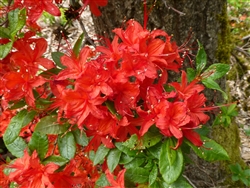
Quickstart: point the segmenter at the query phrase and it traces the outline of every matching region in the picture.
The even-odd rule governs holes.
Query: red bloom
[[[26,8],[28,12],[28,21],[32,22],[36,22],[40,17],[41,16],[43,11],[45,11],[49,13],[54,16],[60,16],[61,14],[59,8],[55,5],[53,4],[53,0],[24,0],[23,2],[20,0],[15,0],[14,3],[14,7],[19,8]]]
[[[192,120],[197,126],[201,124],[205,124],[209,119],[210,117],[208,115],[204,114],[204,111],[209,110],[209,107],[205,107],[205,103],[207,99],[206,98],[204,95],[205,94],[198,94],[196,91],[194,94],[185,100],[186,105],[189,110],[188,109],[188,114],[191,118],[191,122]]]
[[[108,1],[109,0],[82,0],[85,6],[88,5],[90,6],[90,11],[96,16],[100,16],[101,14],[100,10],[98,8],[99,6],[103,6],[102,7],[107,5]]]
[[[15,160],[14,163],[9,165],[9,168],[11,168],[15,169],[15,171],[10,173],[9,176],[10,181],[14,181],[21,186],[19,187],[24,188],[30,187],[34,188],[49,187],[51,188],[54,187],[50,180],[49,181],[49,176],[54,173],[54,171],[59,168],[56,164],[52,163],[50,163],[46,165],[45,166],[41,164],[36,151],[35,150],[31,156],[30,157],[26,149],[25,151],[24,151],[24,156]]]
[[[170,85],[174,87],[178,93],[180,99],[186,99],[190,97],[190,96],[196,92],[199,93],[204,90],[204,86],[199,84],[197,84],[198,80],[194,80],[190,83],[188,85],[188,82],[186,72],[182,71],[181,82],[181,84],[176,82],[173,82],[168,85]]]
[[[114,175],[111,174],[108,168],[105,172],[107,178],[111,185],[112,186],[105,186],[105,188],[125,188],[124,181],[124,177],[126,170],[127,169],[124,169],[118,173],[118,175],[115,181],[114,179]]]
[[[67,68],[61,71],[55,79],[58,80],[72,79],[76,79],[78,78],[84,73],[87,66],[88,58],[90,54],[90,50],[88,47],[84,47],[80,52],[78,59],[77,60],[74,56],[70,57],[65,55],[61,57],[61,62],[64,66],[68,67]]]
[[[3,96],[6,101],[16,100],[20,100],[21,98],[25,97],[26,102],[29,106],[33,106],[34,108],[35,103],[35,99],[33,93],[33,89],[44,84],[46,81],[43,77],[39,76],[35,76],[33,77],[27,72],[21,73],[23,72],[10,72],[6,74],[5,75],[3,81],[5,85],[5,91],[6,91]]]
[[[19,40],[14,43],[14,47],[16,48],[17,52],[14,52],[10,59],[13,62],[18,66],[20,67],[20,71],[23,72],[28,72],[33,75],[37,75],[36,74],[39,69],[39,65],[43,66],[46,69],[50,69],[55,67],[54,63],[50,60],[42,57],[45,52],[46,52],[47,48],[47,42],[45,39],[41,38],[36,39],[28,38],[31,37],[27,34],[24,38]]]

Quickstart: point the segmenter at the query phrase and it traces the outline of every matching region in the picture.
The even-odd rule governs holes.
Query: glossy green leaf
[[[150,186],[156,181],[158,174],[158,168],[156,164],[155,164],[150,172],[149,177],[149,186]]]
[[[113,150],[110,150],[107,156],[107,165],[111,173],[112,173],[118,164],[120,159],[121,155],[122,152],[120,150],[116,149],[111,149]]]
[[[18,137],[21,130],[23,126],[23,122],[28,112],[26,111],[28,110],[21,110],[17,115],[12,118],[3,136],[3,138],[5,145],[7,145],[13,142]]]
[[[223,96],[227,101],[228,97],[227,95],[220,87],[213,79],[209,78],[202,80],[202,82],[206,87],[210,89],[214,89],[220,91],[223,95]]]
[[[207,161],[212,161],[225,160],[229,160],[229,157],[227,153],[224,148],[213,140],[210,139],[204,136],[201,136],[201,140],[202,139],[204,143],[203,147],[197,147],[195,146],[191,143],[187,141],[186,143],[190,146],[199,157]]]
[[[36,124],[35,131],[45,134],[50,134],[55,135],[59,134],[64,133],[68,130],[69,125],[67,124],[65,124],[61,125],[57,123],[57,116],[47,116],[43,118]]]
[[[198,74],[201,73],[201,72],[205,67],[207,63],[207,56],[205,51],[201,43],[198,41],[199,48],[198,52],[196,56],[196,67]]]
[[[227,64],[217,63],[215,64],[213,64],[201,74],[204,75],[205,75],[206,78],[205,79],[209,78],[210,79],[215,80],[224,76],[229,71],[230,67],[231,66]]]
[[[169,185],[169,188],[193,188],[187,181],[183,176],[180,176],[173,184]]]
[[[48,147],[49,143],[47,136],[48,135],[41,134],[40,132],[36,132],[36,131],[32,133],[32,136],[28,144],[29,149],[33,152],[35,150],[36,150],[40,159],[43,160],[46,155],[48,151]]]
[[[82,132],[78,129],[76,129],[72,131],[73,134],[77,144],[81,145],[82,146],[87,146],[88,144],[88,138],[85,133],[86,132]]]
[[[0,28],[0,38],[6,38],[6,39],[10,38],[9,33],[10,35],[10,31],[9,28],[1,27]]]
[[[6,147],[11,153],[13,155],[17,157],[22,157],[24,155],[24,151],[27,147],[27,145],[25,141],[20,137],[17,137],[13,142],[6,144],[5,142]]]
[[[143,147],[143,149],[146,148],[152,147],[153,146],[160,142],[162,138],[162,134],[158,133],[160,132],[155,132],[149,131],[140,139],[142,139]]]
[[[50,156],[44,159],[42,163],[45,165],[51,163],[51,162],[56,164],[60,166],[62,166],[68,163],[69,161],[69,160],[61,156],[53,155],[51,156]]]
[[[141,167],[134,167],[136,168],[131,168],[126,170],[125,177],[125,179],[135,183],[147,183],[149,178],[149,175],[150,173],[148,169],[145,169]]]
[[[183,165],[183,156],[182,152],[180,148],[176,149],[177,150],[172,149],[176,144],[171,138],[167,138],[169,139],[165,140],[162,146],[160,156],[159,162],[159,166],[160,172],[164,180],[167,184],[171,184],[177,180],[180,175],[182,171]]]
[[[34,118],[37,113],[36,111],[32,110],[28,112],[25,116],[22,122],[22,127],[23,127],[29,124]]]
[[[116,142],[115,145],[118,149],[129,156],[133,157],[134,155],[135,157],[138,151],[136,150],[132,150],[129,148],[124,146],[123,143],[119,142]]]
[[[129,156],[124,153],[122,153],[120,159],[119,164],[126,164],[130,162],[135,158],[133,157],[131,157]]]
[[[107,179],[105,174],[101,174],[101,175],[97,181],[96,181],[95,185],[99,187],[102,187],[110,185],[108,180]]]
[[[73,48],[73,51],[76,56],[77,57],[78,57],[80,50],[81,50],[84,38],[84,33],[82,33],[79,37],[75,44]]]
[[[0,46],[0,59],[3,59],[4,58],[8,55],[12,48],[13,44],[13,42],[8,42],[8,43],[1,45]]]
[[[152,155],[157,159],[161,158],[160,157],[162,145],[162,142],[160,142],[158,143],[152,147],[148,148],[148,150],[150,153]]]
[[[135,134],[132,135],[132,136],[123,143],[123,147],[124,146],[131,149],[135,149],[137,147],[138,139],[137,135]]]
[[[188,82],[189,82],[193,81],[196,76],[196,71],[192,68],[187,68],[187,74]]]
[[[69,133],[66,133],[63,137],[59,136],[58,141],[58,148],[61,155],[63,157],[70,160],[70,159],[74,158],[76,151],[76,143],[72,132],[67,132]]]
[[[67,68],[65,67],[67,66],[64,66],[61,62],[61,57],[66,54],[62,53],[63,52],[52,52],[51,55],[53,60],[56,64],[57,66],[63,69]]]
[[[102,144],[103,145],[98,146],[100,147],[98,148],[96,153],[95,156],[93,163],[94,165],[98,165],[97,164],[102,162],[108,153],[110,149],[106,147]]]
[[[26,9],[18,10],[20,9],[16,9],[14,10],[9,12],[8,15],[9,23],[10,35],[13,40],[15,36],[18,31],[22,29],[26,22]]]
[[[127,169],[131,168],[140,167],[143,163],[144,165],[144,163],[146,159],[144,158],[136,158],[138,157],[135,158],[130,162],[126,164],[124,164],[124,167]]]

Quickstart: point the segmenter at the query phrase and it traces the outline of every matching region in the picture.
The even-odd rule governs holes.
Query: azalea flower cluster
[[[62,124],[66,122],[70,125],[69,132],[74,126],[86,134],[90,141],[84,149],[84,152],[96,151],[102,143],[108,148],[115,148],[115,142],[123,142],[135,134],[140,139],[153,126],[157,127],[163,137],[175,137],[178,141],[174,149],[178,149],[185,137],[196,146],[201,147],[203,143],[199,135],[195,130],[208,121],[210,117],[204,113],[210,109],[205,107],[206,99],[203,93],[204,87],[197,78],[189,82],[185,71],[181,70],[187,49],[178,46],[165,31],[157,30],[149,31],[134,20],[129,20],[124,28],[117,28],[113,30],[115,36],[112,41],[105,39],[106,46],[97,46],[94,50],[89,47],[84,46],[78,54],[71,52],[63,55],[60,59],[61,66],[59,67],[51,60],[43,57],[47,47],[46,39],[35,37],[35,32],[26,32],[22,38],[17,38],[13,43],[13,49],[4,59],[0,60],[0,95],[1,99],[0,130],[0,136],[3,135],[11,119],[15,114],[17,110],[11,110],[12,105],[24,100],[28,109],[37,111],[37,115],[31,123],[22,131],[20,136],[25,137],[28,142],[36,125],[40,119],[56,111],[58,115],[55,123]],[[24,156],[15,160],[8,168],[13,169],[8,176],[9,181],[13,181],[24,187],[61,187],[62,179],[64,186],[80,185],[92,187],[99,176],[97,169],[88,158],[80,154],[70,161],[61,172],[58,165],[53,163],[45,164],[41,162],[35,150],[30,156],[26,150]],[[51,0],[38,1],[14,0],[14,7],[28,8],[28,23],[35,23],[43,11],[47,11],[51,14],[57,16],[61,14],[58,8]],[[125,169],[119,172],[116,182],[110,171],[104,168],[107,178],[113,187],[124,187],[124,179]],[[107,0],[99,1],[83,0],[84,6],[89,5],[94,15],[101,15],[97,7],[107,5]],[[181,82],[176,82],[169,81],[169,70],[181,74]],[[49,100],[45,109],[38,109],[37,99]],[[51,142],[47,156],[55,154],[51,140],[55,140],[53,136],[48,135]],[[7,44],[10,40],[2,39],[0,44]],[[8,185],[8,181],[3,181]],[[4,174],[0,175],[6,178]],[[35,7],[31,6],[35,3]]]
[[[152,125],[156,126],[164,136],[171,137],[173,136],[178,139],[177,148],[185,137],[197,146],[201,146],[202,142],[194,129],[207,122],[209,118],[204,112],[204,107],[206,100],[205,96],[201,93],[205,88],[199,84],[197,79],[188,84],[186,74],[183,70],[181,83],[174,82],[168,83],[168,71],[178,71],[182,66],[183,58],[180,57],[180,50],[175,43],[171,42],[171,37],[161,30],[155,30],[151,32],[142,28],[140,24],[133,20],[129,20],[125,30],[120,28],[114,30],[115,36],[113,41],[106,47],[98,46],[95,52],[99,54],[95,60],[89,47],[84,47],[78,57],[64,55],[61,59],[61,62],[66,68],[56,75],[50,83],[54,95],[52,107],[54,109],[59,108],[59,118],[68,118],[72,124],[77,124],[80,130],[85,130],[88,137],[93,137],[86,150],[97,149],[102,142],[108,148],[114,148],[113,141],[125,141],[131,135],[136,133],[139,137],[144,135]],[[170,92],[165,91],[164,86],[166,84],[175,88]]]

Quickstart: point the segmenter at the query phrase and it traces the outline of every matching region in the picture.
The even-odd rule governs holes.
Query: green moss
[[[228,165],[238,163],[242,166],[243,169],[246,165],[242,159],[240,153],[240,139],[238,125],[233,120],[232,123],[229,127],[225,127],[222,125],[213,127],[212,134],[212,138],[218,143],[224,147],[230,157],[230,161],[221,161],[220,164],[221,172],[224,177],[226,177],[225,181],[221,184],[231,187],[244,187],[243,183],[238,181],[233,183],[231,176],[231,172]],[[218,47],[216,53],[217,62],[229,64],[230,60],[231,53],[234,47],[230,31],[227,14],[227,7],[225,6],[223,10],[221,15],[218,15],[218,19],[221,24],[221,31],[218,37]],[[244,70],[242,66],[236,63],[232,67],[227,77],[227,78],[231,80],[235,80],[238,78],[243,76]]]
[[[228,174],[228,176],[222,184],[225,185],[229,185],[232,187],[236,187],[241,185],[242,184],[238,181],[239,182],[233,182],[231,176],[231,172],[228,165],[238,163],[244,168],[247,166],[241,158],[240,153],[240,139],[239,132],[237,124],[233,123],[228,127],[224,127],[223,125],[219,126],[215,126],[213,129],[212,136],[216,142],[220,144],[227,152],[230,158],[230,161],[224,161],[220,162],[221,169],[223,174]],[[243,183],[241,187],[244,187]],[[220,133],[224,132],[223,133],[223,134]]]
[[[226,5],[223,9],[222,13],[217,17],[219,21],[221,24],[221,30],[218,37],[218,47],[216,53],[216,57],[219,63],[226,63],[228,64],[230,62],[230,58],[231,52],[234,46],[231,39],[232,39],[230,32],[230,30],[227,13],[227,9]]]

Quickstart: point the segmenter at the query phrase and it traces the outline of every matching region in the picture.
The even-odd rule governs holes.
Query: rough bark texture
[[[229,34],[227,27],[226,8],[226,0],[158,0],[152,12],[149,17],[148,29],[152,29],[157,28],[165,30],[169,34],[173,34],[173,38],[179,46],[185,41],[191,28],[194,34],[193,39],[194,40],[198,39],[203,45],[206,51],[208,59],[208,64],[220,62],[228,63],[230,50],[228,42]],[[185,173],[191,181],[195,183],[197,187],[217,187],[220,185],[226,185],[226,187],[239,187],[239,183],[233,184],[231,180],[231,175],[227,165],[241,161],[239,148],[240,142],[239,134],[237,125],[233,124],[228,128],[218,127],[214,129],[211,135],[216,141],[223,145],[230,155],[231,162],[209,163],[199,159],[195,155],[191,157],[194,161],[194,164],[190,165],[186,168]],[[116,27],[123,27],[124,21],[132,18],[143,24],[143,4],[141,0],[109,0],[108,6],[103,8],[102,9],[102,16],[97,18],[93,16],[96,31],[98,35],[113,36],[112,29]],[[223,102],[220,94],[209,91],[206,94],[209,101],[216,102]],[[224,80],[220,80],[220,84],[223,88],[225,84]],[[185,14],[185,16],[173,10],[173,8]],[[153,1],[147,3],[152,5]]]

